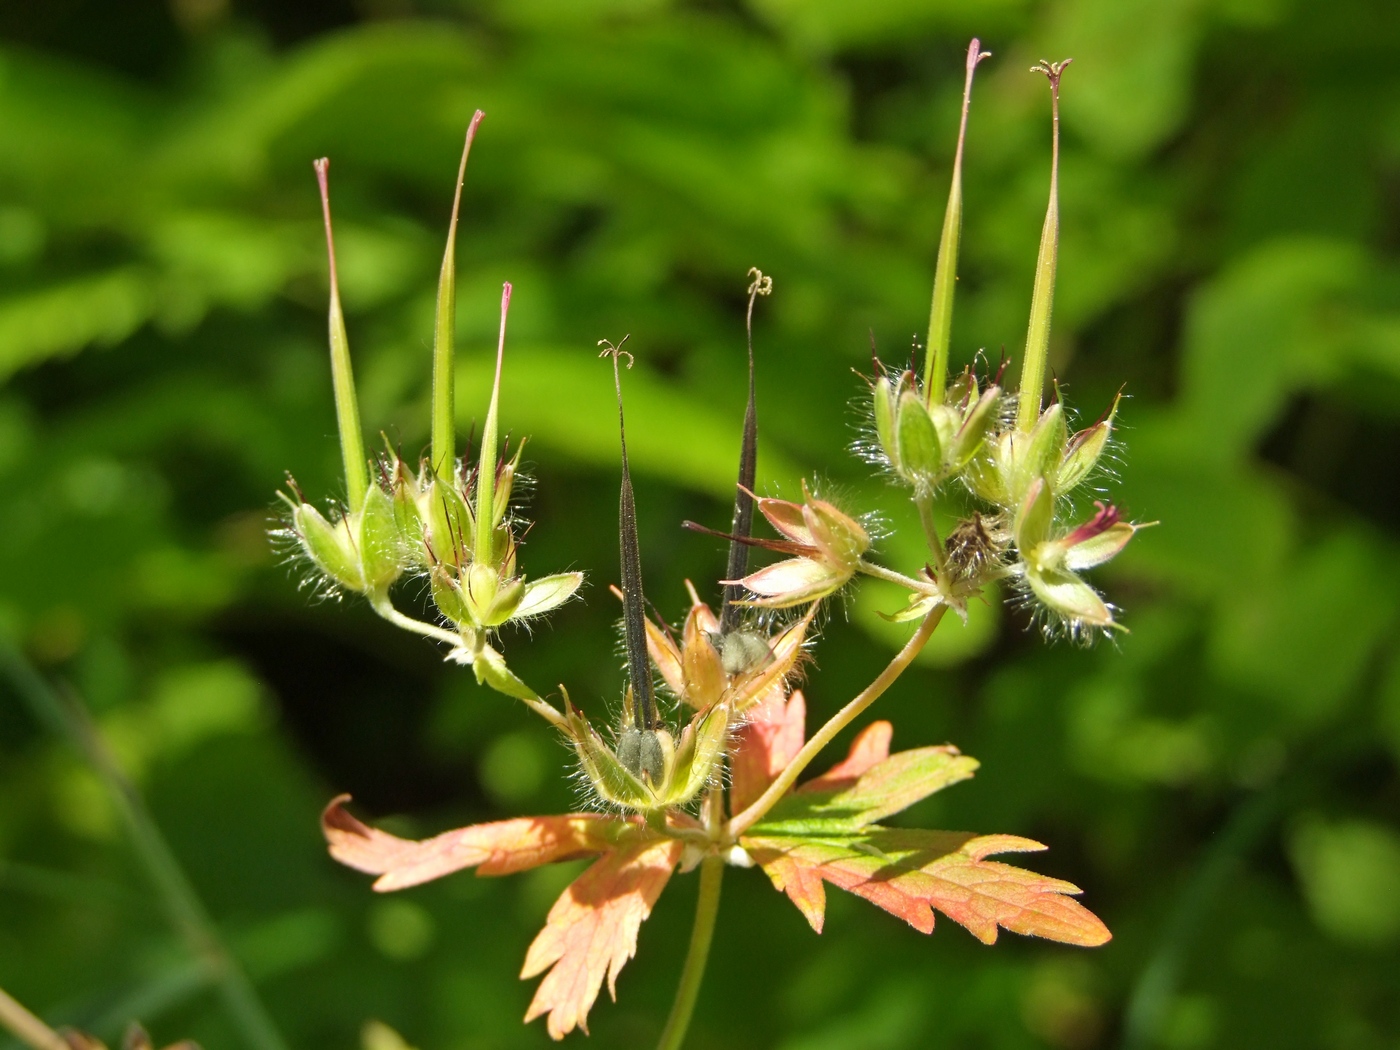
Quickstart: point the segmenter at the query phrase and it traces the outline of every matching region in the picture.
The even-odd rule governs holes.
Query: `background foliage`
[[[1054,846],[1035,866],[1080,884],[1117,939],[1093,953],[1011,938],[989,951],[949,923],[931,941],[839,894],[821,938],[754,873],[731,878],[691,1044],[696,1048],[1101,1047],[1393,1047],[1400,1038],[1400,654],[1395,647],[1400,516],[1400,8],[1383,0],[968,0],[464,1],[60,0],[0,9],[0,629],[85,697],[295,1047],[354,1046],[365,1018],[381,1017],[426,1050],[544,1045],[543,1029],[518,1024],[531,989],[515,978],[526,945],[571,870],[496,881],[463,877],[387,899],[325,857],[315,813],[338,790],[407,834],[572,805],[568,755],[525,713],[356,606],[308,605],[264,539],[274,490],[290,468],[309,493],[332,493],[338,466],[324,336],[324,265],[311,157],[331,155],[344,289],[367,424],[412,451],[426,443],[432,294],[462,130],[475,106],[488,112],[468,174],[459,257],[462,425],[483,412],[499,282],[516,283],[502,415],[536,466],[529,564],[590,570],[587,596],[513,649],[533,682],[563,681],[590,712],[606,712],[622,684],[614,630],[616,447],[607,368],[591,359],[595,340],[630,333],[639,358],[627,405],[650,597],[674,617],[684,609],[683,579],[714,580],[723,566],[716,542],[679,531],[682,517],[724,524],[742,411],[743,273],[755,264],[776,278],[757,325],[763,478],[778,493],[814,469],[851,504],[904,513],[847,452],[872,340],[893,360],[924,325],[968,36],[992,49],[974,95],[954,363],[1021,346],[1048,168],[1048,103],[1031,61],[1073,55],[1064,93],[1063,243],[1052,362],[1082,412],[1093,417],[1126,377],[1122,501],[1136,519],[1158,519],[1103,580],[1133,631],[1115,646],[1046,648],[1017,614],[945,626],[924,666],[880,704],[906,745],[951,740],[984,762],[977,779],[911,813],[919,823],[1031,835]],[[136,1013],[165,1041],[190,1033],[214,1049],[237,1039],[161,915],[96,780],[7,693],[0,707],[0,984],[47,1016],[112,1035]],[[646,927],[618,1005],[598,1009],[592,1046],[647,1046],[659,1029],[683,952],[695,880],[682,878]],[[829,623],[809,704],[827,714],[872,676],[896,641],[871,613],[891,596],[868,589]]]

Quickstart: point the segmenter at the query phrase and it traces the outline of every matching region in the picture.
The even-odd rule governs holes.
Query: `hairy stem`
[[[46,1024],[0,988],[0,1024],[20,1041],[34,1050],[69,1050],[69,1044]]]
[[[124,774],[85,711],[74,699],[60,695],[15,650],[0,646],[0,660],[5,673],[38,719],[66,738],[81,753],[105,785],[166,912],[169,921],[195,957],[204,963],[246,1045],[254,1050],[283,1050],[287,1047],[243,970],[223,943],[213,922],[139,793]]]
[[[699,892],[692,934],[673,1006],[657,1046],[657,1050],[679,1050],[687,1033],[705,971],[719,907],[725,862],[722,856],[710,853],[701,863]]]
[[[927,539],[937,572],[941,578],[946,576],[947,564],[947,552],[937,528],[933,513],[933,501],[931,493],[914,497],[914,501],[918,510],[921,523]]]
[[[459,647],[465,645],[461,635],[437,626],[409,617],[394,608],[386,593],[370,595],[370,603],[375,613],[396,626],[431,639]]]
[[[898,584],[909,589],[925,593],[930,592],[930,584],[926,581],[921,581],[880,565],[871,562],[861,561],[858,566],[858,570],[864,574],[879,579]]]
[[[778,777],[758,799],[729,822],[728,839],[735,840],[767,814],[795,783],[799,775],[838,734],[859,716],[893,684],[919,654],[946,613],[948,607],[940,604],[930,611],[921,622],[918,629],[877,678],[815,733]]]

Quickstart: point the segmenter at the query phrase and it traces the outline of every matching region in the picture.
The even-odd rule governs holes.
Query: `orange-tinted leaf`
[[[552,1039],[560,1039],[577,1026],[587,1032],[586,1019],[606,976],[612,998],[616,997],[615,981],[620,970],[635,953],[638,932],[680,858],[684,846],[678,840],[646,836],[599,859],[566,889],[550,911],[545,927],[530,946],[521,975],[523,980],[549,970],[537,989],[525,1018],[526,1022],[548,1013],[547,1030]]]
[[[737,732],[730,758],[731,768],[730,804],[733,812],[739,812],[756,800],[801,749],[805,738],[805,702],[801,691],[795,691],[785,700],[780,687],[772,687],[763,701],[749,709],[747,720]]]
[[[857,736],[846,759],[827,772],[784,797],[752,831],[756,835],[850,836],[946,787],[973,776],[979,762],[950,745],[919,748],[888,755],[891,731],[889,722],[876,722]]]
[[[480,876],[502,875],[613,848],[620,834],[632,826],[620,818],[598,814],[521,818],[456,829],[423,841],[404,840],[364,824],[344,809],[348,794],[334,799],[322,814],[322,826],[332,856],[342,864],[379,877],[373,887],[382,892],[406,888],[470,867],[476,867]]]
[[[1098,918],[1071,897],[1081,891],[1071,884],[984,858],[996,853],[1045,849],[1038,842],[1007,835],[976,836],[966,833],[870,828],[861,834],[838,839],[810,836],[747,836],[741,843],[779,889],[787,894],[819,933],[822,925],[824,896],[816,882],[824,880],[861,896],[925,933],[932,933],[936,908],[985,943],[994,943],[999,928],[1081,946],[1097,946],[1112,936]]]
[[[873,723],[860,732],[853,741],[846,758],[822,775],[800,787],[798,791],[815,791],[834,790],[852,783],[870,768],[888,758],[893,729],[891,722],[881,720]]]

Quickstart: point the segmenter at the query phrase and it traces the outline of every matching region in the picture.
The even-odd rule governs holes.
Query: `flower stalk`
[[[672,1008],[657,1046],[657,1050],[680,1050],[689,1028],[706,968],[719,908],[725,861],[721,855],[711,853],[701,862],[697,904],[691,936]]]
[[[769,812],[796,783],[798,777],[828,744],[887,691],[923,649],[948,610],[946,605],[936,605],[925,617],[916,631],[875,680],[838,712],[810,738],[782,772],[756,801],[731,819],[728,824],[726,841],[734,842]]]

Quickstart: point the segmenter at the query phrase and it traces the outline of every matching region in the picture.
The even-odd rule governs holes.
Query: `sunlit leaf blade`
[[[521,974],[523,980],[547,971],[525,1015],[526,1022],[548,1013],[547,1030],[552,1039],[560,1039],[577,1026],[587,1032],[587,1016],[606,976],[611,997],[616,998],[616,976],[635,953],[638,931],[680,860],[683,845],[675,839],[648,838],[611,853],[594,863],[564,891],[549,913],[546,925],[530,946]]]
[[[331,802],[322,815],[322,827],[332,856],[342,864],[379,877],[373,887],[381,893],[416,885],[474,866],[482,876],[508,874],[609,849],[629,825],[620,818],[598,814],[522,818],[465,827],[422,841],[405,840],[363,824],[343,807],[350,797],[344,794]]]
[[[784,891],[819,933],[823,925],[825,896],[821,882],[829,882],[868,900],[925,933],[933,932],[935,909],[961,925],[985,944],[994,943],[999,929],[1082,946],[1097,946],[1112,936],[1100,920],[1071,897],[1081,891],[1072,884],[984,858],[995,853],[1044,850],[1041,844],[1015,836],[872,828],[861,834],[842,838],[752,835],[741,842],[779,890]]]
[[[740,812],[754,802],[800,751],[804,741],[805,702],[802,692],[795,691],[785,699],[780,689],[769,689],[764,700],[751,708],[744,723],[736,733],[730,756],[730,804],[733,812]]]

